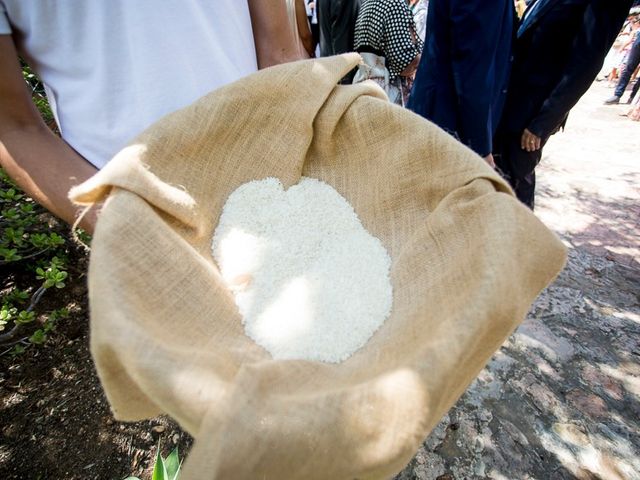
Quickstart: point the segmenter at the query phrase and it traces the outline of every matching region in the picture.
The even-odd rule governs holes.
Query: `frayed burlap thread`
[[[476,155],[437,127],[403,108],[389,104],[381,89],[374,84],[336,85],[360,60],[357,55],[350,54],[269,68],[218,90],[157,122],[126,147],[97,175],[71,192],[73,200],[86,204],[104,201],[92,242],[89,281],[92,350],[99,376],[117,419],[138,420],[167,412],[197,439],[183,470],[185,479],[386,479],[404,467],[428,434],[526,314],[533,300],[561,269],[567,252],[559,240],[526,208],[515,199],[506,183]],[[302,175],[326,181],[351,203],[366,229],[381,240],[392,257],[393,314],[364,347],[340,365],[300,361],[277,361],[245,335],[232,295],[225,287],[210,252],[212,235],[228,195],[242,183],[271,176],[279,178],[286,187],[297,183]]]

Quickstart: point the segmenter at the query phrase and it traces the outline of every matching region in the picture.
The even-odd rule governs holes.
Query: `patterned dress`
[[[405,0],[363,0],[355,26],[354,49],[363,55],[364,64],[356,75],[354,83],[368,79],[376,81],[387,93],[392,102],[404,105],[410,89],[411,78],[400,75],[405,69],[421,52],[423,44],[416,32],[416,28],[412,13]]]

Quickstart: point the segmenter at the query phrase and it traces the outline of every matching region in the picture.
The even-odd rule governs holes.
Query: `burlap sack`
[[[408,111],[390,104],[376,85],[336,86],[337,81],[359,62],[357,54],[292,64],[266,70],[216,91],[153,125],[120,153],[102,171],[72,192],[73,200],[86,204],[106,199],[93,239],[89,277],[92,351],[103,386],[118,420],[137,420],[167,412],[197,439],[183,474],[186,479],[320,479],[387,478],[404,467],[429,432],[523,318],[536,295],[553,279],[564,263],[565,249],[552,233],[513,197],[507,185],[477,156],[435,126]],[[275,360],[246,336],[231,294],[224,286],[210,252],[211,237],[227,196],[243,182],[275,175],[288,187],[303,175],[326,181],[351,202],[367,230],[382,240],[391,255],[394,304],[391,317],[362,349],[341,365]]]

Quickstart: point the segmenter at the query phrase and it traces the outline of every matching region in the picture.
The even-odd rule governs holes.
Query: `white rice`
[[[303,177],[299,183],[285,191],[279,179],[268,178],[243,184],[229,196],[214,235],[212,249],[223,278],[234,294],[236,303],[242,316],[246,334],[263,347],[276,359],[301,359],[337,363],[343,361],[364,345],[390,314],[392,306],[392,288],[389,276],[391,260],[381,242],[366,231],[350,204],[330,185],[315,179]]]

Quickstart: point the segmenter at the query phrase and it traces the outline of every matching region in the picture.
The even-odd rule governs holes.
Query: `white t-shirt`
[[[0,34],[13,34],[19,52],[42,79],[63,138],[78,152],[100,169],[127,143],[148,126],[164,115],[189,104],[208,92],[257,70],[254,44],[247,0],[81,0],[0,0]]]

